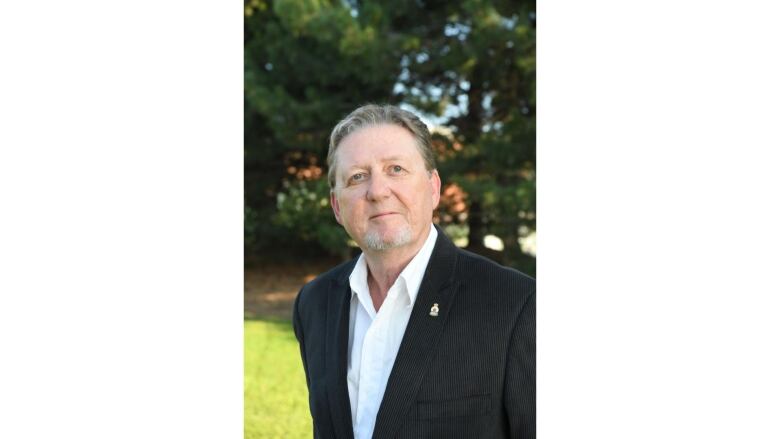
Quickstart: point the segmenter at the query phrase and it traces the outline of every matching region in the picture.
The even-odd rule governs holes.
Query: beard
[[[382,237],[380,233],[375,231],[367,232],[364,238],[365,245],[371,250],[380,251],[396,248],[410,243],[412,239],[412,232],[411,227],[407,224],[401,228],[392,232],[390,236]]]

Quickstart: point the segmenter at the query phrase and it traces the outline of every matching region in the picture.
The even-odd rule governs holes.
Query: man
[[[358,258],[332,269],[304,286],[296,299],[293,315],[294,331],[300,344],[316,438],[535,438],[535,280],[456,247],[432,222],[433,211],[439,202],[441,185],[427,128],[415,115],[392,106],[366,105],[354,111],[333,128],[328,156],[331,203],[336,219],[363,251]]]

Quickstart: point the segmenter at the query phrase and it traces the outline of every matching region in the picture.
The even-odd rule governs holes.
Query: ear
[[[330,192],[330,198],[331,206],[333,210],[335,217],[336,220],[341,226],[342,224],[340,212],[340,208],[338,203],[338,199],[336,197],[335,193],[332,189]]]
[[[441,182],[440,177],[437,170],[434,169],[431,173],[430,181],[431,185],[433,204],[432,202],[433,209],[436,209],[438,205],[440,200],[441,190]]]

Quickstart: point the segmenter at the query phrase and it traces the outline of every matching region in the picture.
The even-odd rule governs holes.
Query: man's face
[[[411,132],[397,125],[384,124],[362,128],[350,134],[342,140],[335,154],[336,178],[331,197],[331,203],[337,220],[362,249],[383,250],[408,246],[415,248],[421,245],[428,236],[433,210],[439,203],[441,180],[435,170],[429,175]]]

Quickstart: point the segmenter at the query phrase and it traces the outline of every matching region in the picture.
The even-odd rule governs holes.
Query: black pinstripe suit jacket
[[[485,258],[459,249],[438,229],[439,234],[422,282],[377,415],[373,438],[535,438],[535,280],[515,270],[503,267]],[[307,382],[315,438],[353,438],[350,405],[346,378],[349,313],[351,293],[348,278],[357,260],[352,260],[329,271],[304,286],[296,299],[293,315],[294,330],[299,343]],[[430,315],[431,305],[438,302],[439,314],[435,317]]]

